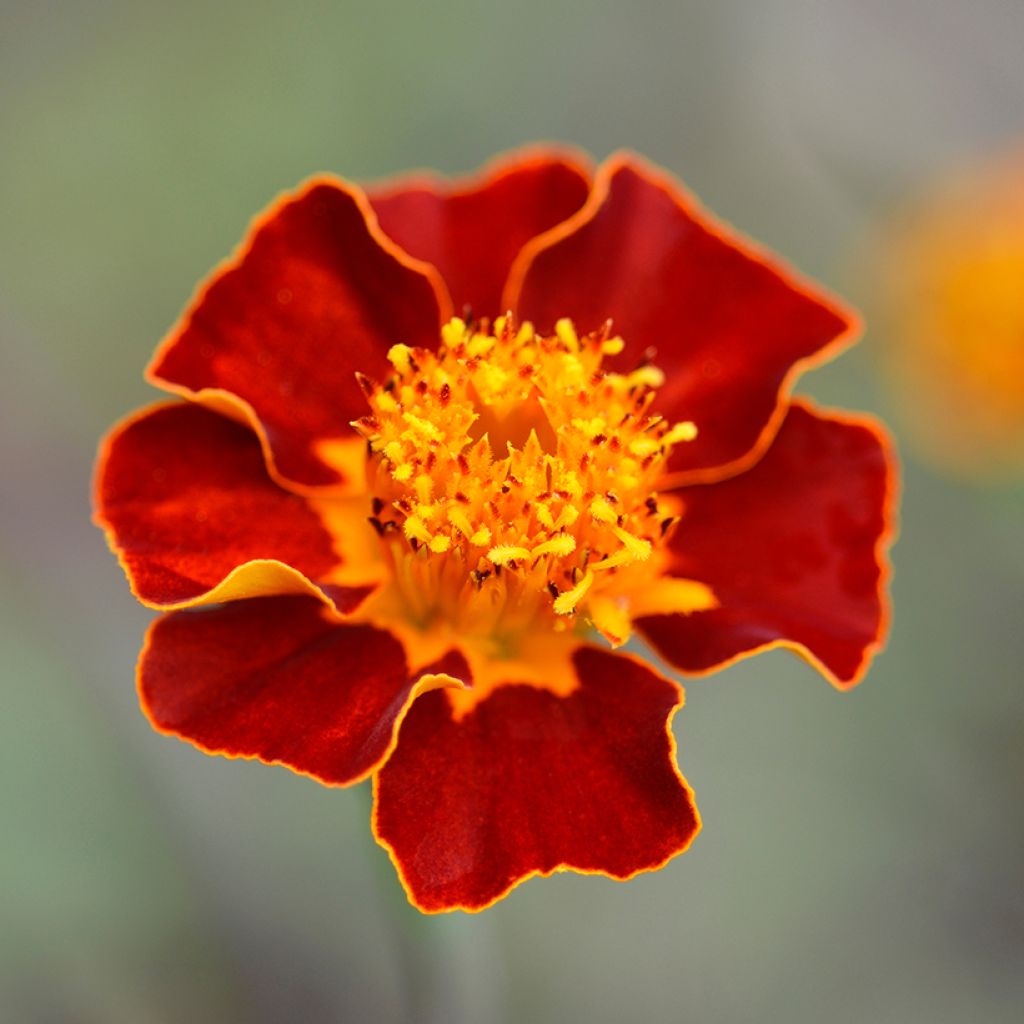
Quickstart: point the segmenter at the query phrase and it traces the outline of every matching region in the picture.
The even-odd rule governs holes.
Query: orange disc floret
[[[624,642],[630,631],[630,596],[655,580],[661,562],[654,556],[676,523],[675,502],[660,500],[656,486],[674,446],[695,439],[698,428],[689,420],[675,423],[650,410],[663,375],[647,362],[627,373],[605,372],[602,359],[625,348],[609,324],[580,338],[569,319],[559,320],[552,335],[543,335],[509,315],[469,325],[455,317],[442,328],[442,343],[436,353],[395,344],[388,354],[395,373],[381,385],[361,377],[372,412],[354,424],[370,444],[369,488],[374,496],[374,523],[395,566],[410,617],[423,628],[437,618],[472,634],[501,634],[510,640],[528,628],[575,629],[592,622],[615,647]],[[705,607],[711,599],[695,590],[689,597]]]

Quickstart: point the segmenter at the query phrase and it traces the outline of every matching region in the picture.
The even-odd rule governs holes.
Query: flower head
[[[625,878],[659,866],[689,845],[700,825],[690,790],[677,769],[669,720],[683,701],[678,684],[620,646],[637,634],[680,671],[700,673],[773,645],[797,649],[841,689],[858,682],[885,629],[884,550],[891,531],[891,463],[886,440],[873,423],[821,412],[787,396],[797,370],[848,340],[855,322],[838,304],[711,219],[669,178],[630,155],[614,157],[596,171],[572,154],[525,150],[464,184],[417,178],[368,190],[323,178],[280,200],[255,225],[239,254],[213,274],[155,356],[149,379],[186,400],[152,407],[117,427],[100,452],[96,513],[140,600],[166,612],[151,628],[138,668],[142,705],[155,726],[213,753],[279,763],[335,786],[374,777],[374,828],[416,905],[428,911],[484,908],[528,876],[568,869]]]
[[[941,182],[917,196],[886,223],[879,242],[869,250],[871,287],[879,302],[886,360],[914,441],[930,462],[959,476],[978,480],[1021,476],[1024,471],[1024,149],[1020,149]]]

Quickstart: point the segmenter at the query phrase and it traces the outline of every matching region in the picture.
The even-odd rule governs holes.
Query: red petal
[[[576,156],[546,150],[530,149],[512,154],[489,168],[484,174],[451,183],[426,175],[371,189],[369,196],[384,231],[410,254],[434,265],[445,279],[456,310],[469,306],[478,315],[494,316],[505,311],[501,305],[502,290],[512,263],[525,243],[580,210],[589,192],[590,168]]]
[[[688,846],[700,826],[691,793],[678,771],[669,723],[682,698],[678,689],[634,659],[584,647],[573,656],[581,686],[568,698],[529,685],[501,686],[458,721],[443,693],[431,694],[416,703],[404,723],[397,748],[375,780],[375,835],[388,849],[413,903],[425,911],[478,910],[490,905],[527,877],[567,869],[624,879],[658,867]]]
[[[512,272],[505,303],[546,331],[561,317],[571,317],[582,331],[598,327],[609,317],[628,345],[612,365],[631,369],[648,346],[656,349],[655,363],[667,374],[658,397],[659,410],[673,420],[693,420],[700,431],[696,441],[676,447],[671,466],[677,482],[721,478],[753,462],[770,440],[784,415],[783,398],[796,374],[808,360],[830,354],[853,333],[854,317],[731,229],[712,219],[673,179],[630,156],[620,156],[600,168],[588,205],[569,221],[527,246]]]
[[[683,489],[684,515],[672,540],[675,574],[709,583],[720,605],[716,608],[689,614],[643,618],[636,624],[666,659],[685,672],[703,672],[770,646],[788,646],[809,658],[835,685],[845,689],[860,680],[873,653],[880,648],[888,625],[886,551],[894,531],[893,456],[886,437],[877,426],[862,420],[839,420],[795,404],[762,461],[747,472],[723,482]]]
[[[281,584],[287,590],[287,566],[307,579],[306,590],[340,564],[329,534],[303,498],[283,490],[268,477],[258,438],[247,428],[194,404],[183,403],[149,409],[114,430],[101,449],[97,473],[96,515],[124,566],[135,594],[146,603],[159,606],[178,605],[204,598],[237,568],[255,560],[275,560]],[[337,587],[329,592],[345,610],[354,594]]]
[[[367,413],[366,401],[356,382],[354,373],[387,374],[386,352],[393,343],[436,347],[439,323],[449,315],[448,302],[435,271],[410,259],[379,231],[363,195],[342,182],[320,180],[280,200],[255,223],[240,253],[215,273],[159,350],[149,370],[150,380],[175,392],[228,407],[251,422],[265,440],[273,473],[301,487],[339,484],[343,475],[324,458],[321,443],[354,437],[349,422]]]
[[[459,685],[457,680],[436,676],[409,677],[403,647],[389,633],[367,626],[333,622],[325,606],[311,597],[277,597],[240,601],[209,610],[171,612],[152,626],[139,666],[139,689],[143,709],[156,729],[183,738],[206,752],[279,764],[328,784],[347,785],[368,776],[392,750],[400,721],[417,695],[440,685]]]

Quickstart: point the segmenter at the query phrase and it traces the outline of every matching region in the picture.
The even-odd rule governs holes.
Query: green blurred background
[[[894,202],[944,170],[1024,134],[1024,6],[1011,0],[710,2],[318,3],[0,0],[0,1020],[16,1022],[611,1022],[1014,1022],[1024,1019],[1024,686],[1024,498],[1020,486],[959,486],[904,452],[905,483],[891,646],[858,691],[839,696],[798,659],[774,652],[692,685],[676,727],[682,766],[699,797],[706,829],[689,854],[627,885],[570,875],[530,882],[484,915],[425,918],[410,909],[368,826],[368,791],[333,792],[278,768],[214,759],[151,732],[135,705],[133,665],[149,613],[137,606],[88,515],[91,463],[99,435],[119,416],[155,397],[140,379],[151,350],[207,270],[235,246],[251,216],[278,191],[321,169],[363,180],[422,165],[463,173],[499,151],[535,138],[573,141],[599,156],[629,145],[678,173],[713,209],[860,303],[848,256]],[[899,397],[878,378],[885,337],[874,330],[863,345],[800,385],[825,402],[877,411],[900,428]]]

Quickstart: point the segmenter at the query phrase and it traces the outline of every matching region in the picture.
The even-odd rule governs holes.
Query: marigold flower
[[[899,395],[898,409],[906,415],[911,438],[927,460],[957,476],[979,480],[1019,476],[1024,472],[1024,147],[952,176],[924,190],[888,221],[865,259],[883,330],[881,351]]]
[[[626,879],[684,851],[700,827],[690,789],[677,769],[670,720],[683,701],[679,685],[620,647],[636,632],[681,672],[703,673],[773,645],[796,649],[842,690],[858,682],[885,629],[885,549],[891,530],[892,474],[887,441],[875,425],[788,400],[795,373],[850,341],[856,318],[701,210],[675,181],[630,154],[613,157],[595,172],[576,154],[528,149],[461,183],[418,177],[368,189],[323,177],[280,199],[255,224],[240,251],[213,274],[157,352],[148,379],[184,399],[144,410],[116,428],[100,450],[96,514],[140,601],[166,612],[151,628],[138,665],[141,703],[154,726],[211,753],[281,764],[334,786],[374,777],[373,827],[416,906],[428,911],[485,908],[527,877],[567,869]]]

